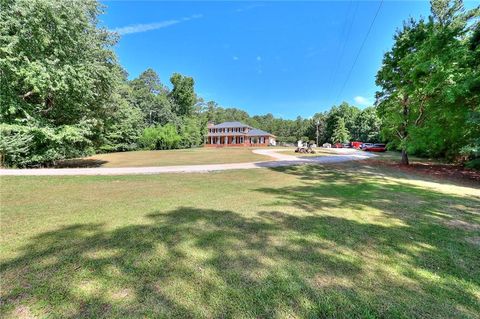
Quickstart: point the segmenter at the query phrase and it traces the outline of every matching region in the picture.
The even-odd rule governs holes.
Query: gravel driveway
[[[272,161],[223,164],[191,165],[173,166],[145,167],[104,168],[62,168],[56,169],[52,168],[34,169],[0,169],[0,176],[55,176],[78,175],[118,175],[141,174],[180,173],[191,173],[243,169],[249,169],[275,167],[287,166],[305,164],[322,164],[337,163],[355,160],[363,160],[375,156],[374,154],[350,149],[332,149],[336,154],[313,157],[298,157],[281,153],[286,149],[258,149],[251,151],[257,154],[264,155],[272,157]]]

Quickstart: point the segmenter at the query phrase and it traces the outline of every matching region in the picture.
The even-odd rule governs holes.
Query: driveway
[[[95,175],[119,175],[142,174],[179,173],[200,173],[216,171],[243,169],[267,168],[305,164],[329,164],[357,160],[363,160],[375,156],[374,154],[350,149],[332,149],[336,154],[315,157],[313,156],[298,157],[291,155],[283,154],[284,149],[257,149],[251,151],[257,154],[264,155],[272,157],[273,161],[221,164],[193,165],[171,166],[147,167],[101,168],[63,168],[55,169],[51,168],[37,169],[0,169],[0,176],[50,176]]]

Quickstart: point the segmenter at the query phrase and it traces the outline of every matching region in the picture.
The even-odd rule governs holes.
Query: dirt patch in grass
[[[19,319],[28,319],[35,318],[37,317],[33,315],[30,310],[29,307],[22,305],[18,305],[13,312],[14,316]]]
[[[466,168],[459,165],[450,164],[424,163],[415,162],[408,165],[404,165],[397,162],[374,159],[369,159],[368,162],[374,166],[385,166],[397,169],[407,173],[411,173],[425,175],[439,179],[445,179],[458,181],[470,184],[476,184],[480,186],[480,171]]]
[[[453,228],[460,229],[469,231],[480,230],[480,225],[474,224],[464,221],[456,219],[448,221],[445,223],[448,227]]]
[[[470,237],[466,238],[466,241],[477,246],[480,246],[480,236],[473,236],[475,237]]]

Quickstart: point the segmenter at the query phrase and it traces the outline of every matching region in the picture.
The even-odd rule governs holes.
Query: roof
[[[268,135],[271,136],[275,136],[272,134],[259,129],[253,129],[248,132],[247,131],[247,136],[264,136]]]
[[[211,127],[212,128],[236,128],[247,127],[252,128],[248,125],[244,124],[240,122],[225,122],[218,124]]]

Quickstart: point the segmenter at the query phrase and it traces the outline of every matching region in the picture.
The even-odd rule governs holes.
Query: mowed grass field
[[[334,165],[231,171],[203,174],[176,174],[132,176],[30,177],[2,177],[0,258],[1,288],[1,313],[4,318],[35,317],[70,318],[76,317],[231,318],[478,318],[480,308],[480,188],[405,173],[386,167],[379,168],[365,161]]]
[[[219,148],[202,147],[198,148],[175,150],[147,151],[119,152],[115,153],[98,154],[93,156],[80,159],[61,161],[58,167],[139,167],[162,166],[187,165],[215,164],[263,161],[273,160],[272,158],[252,153],[253,148],[237,147]]]

